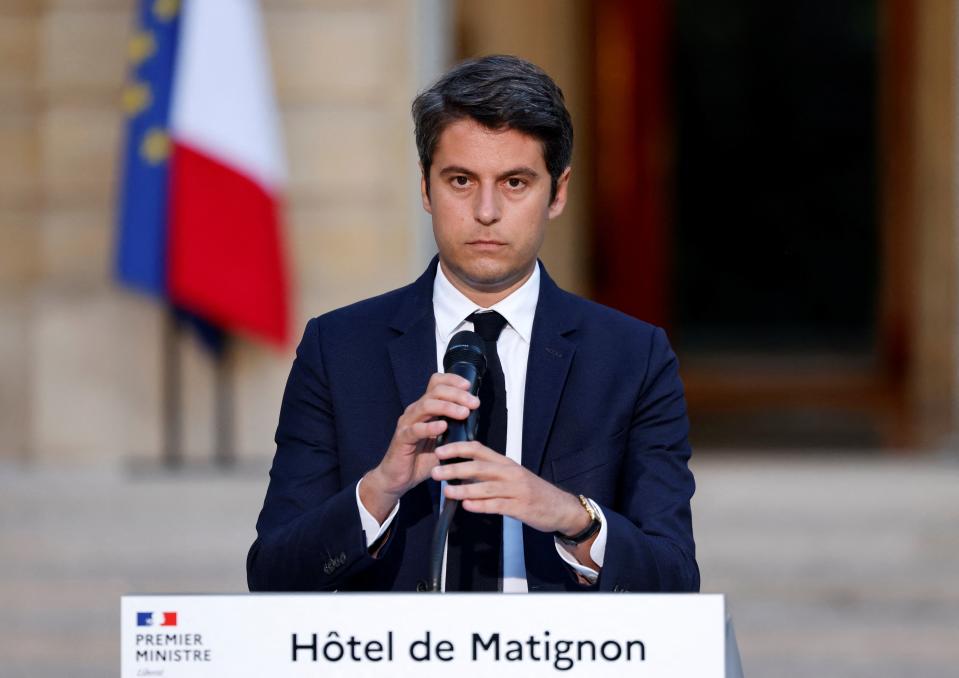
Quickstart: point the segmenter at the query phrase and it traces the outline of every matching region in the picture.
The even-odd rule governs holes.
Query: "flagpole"
[[[215,427],[216,433],[214,455],[214,464],[222,468],[232,467],[235,463],[234,442],[234,396],[232,360],[232,343],[228,334],[223,340],[223,346],[220,355],[214,359],[215,369]]]
[[[169,468],[179,468],[183,462],[182,446],[181,367],[179,346],[180,324],[172,308],[168,307],[164,313],[162,384],[163,391],[162,404],[162,415],[164,424],[163,435],[163,452],[162,463]]]

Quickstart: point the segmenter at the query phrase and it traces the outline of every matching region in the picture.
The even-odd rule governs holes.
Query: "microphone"
[[[477,395],[487,367],[485,352],[485,342],[477,333],[470,331],[462,331],[455,334],[450,341],[443,359],[444,372],[458,375],[466,379],[470,384],[469,391],[473,396]],[[470,441],[474,439],[478,423],[479,409],[471,410],[466,420],[443,418],[447,423],[447,429],[437,439],[437,446],[455,442]],[[443,463],[456,463],[460,459],[445,460]]]
[[[464,378],[469,382],[469,393],[477,396],[487,367],[485,352],[485,342],[476,332],[462,331],[454,335],[449,342],[443,361],[444,372],[455,374]],[[458,500],[446,499],[434,528],[430,556],[430,590],[438,593],[441,589],[441,581],[443,560],[447,536],[455,513],[459,504]],[[478,423],[478,409],[471,411],[468,417],[464,420],[444,418],[447,423],[447,430],[437,438],[436,445],[474,440]],[[452,459],[441,462],[444,464],[464,461],[461,459]],[[450,480],[449,484],[458,484],[459,480]]]

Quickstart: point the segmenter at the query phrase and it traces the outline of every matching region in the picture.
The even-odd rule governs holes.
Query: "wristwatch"
[[[553,532],[553,536],[565,545],[574,546],[578,545],[589,539],[601,529],[602,523],[597,513],[588,499],[583,495],[578,495],[578,499],[589,516],[591,520],[590,524],[582,531],[574,535],[568,536],[558,531]]]

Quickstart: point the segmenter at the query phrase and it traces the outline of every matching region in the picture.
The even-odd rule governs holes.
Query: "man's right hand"
[[[359,487],[360,499],[371,515],[381,523],[387,518],[398,500],[410,489],[426,479],[438,461],[434,451],[436,438],[446,430],[448,424],[442,418],[465,420],[472,409],[479,407],[479,399],[469,393],[469,381],[454,374],[437,373],[432,375],[424,395],[408,406],[398,421],[389,447],[379,465],[365,475]]]

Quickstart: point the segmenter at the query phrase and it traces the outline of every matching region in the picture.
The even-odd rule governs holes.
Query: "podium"
[[[711,594],[430,594],[368,593],[258,594],[232,595],[132,595],[121,598],[121,677],[161,676],[165,678],[327,676],[505,677],[569,676],[636,676],[718,678],[742,676],[735,639],[726,617],[724,596]]]

